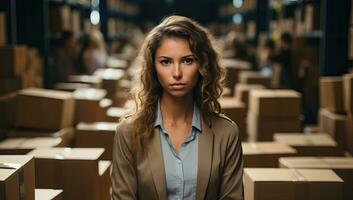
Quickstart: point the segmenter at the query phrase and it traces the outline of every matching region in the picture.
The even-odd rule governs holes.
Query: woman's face
[[[194,86],[196,85],[198,78],[198,64],[193,54],[190,49],[188,41],[184,39],[179,38],[175,37],[165,37],[161,42],[160,46],[157,48],[155,56],[155,65],[158,79],[162,87],[163,87],[164,93],[173,97],[184,97],[188,95],[192,94]]]

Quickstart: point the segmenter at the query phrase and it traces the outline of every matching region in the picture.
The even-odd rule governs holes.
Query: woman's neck
[[[163,120],[164,124],[176,125],[177,124],[184,123],[191,124],[193,113],[193,108],[194,104],[193,100],[192,95],[181,98],[177,98],[164,94],[163,94],[160,100],[160,105],[161,113],[163,117]]]

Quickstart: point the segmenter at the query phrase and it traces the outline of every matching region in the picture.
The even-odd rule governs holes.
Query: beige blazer
[[[212,200],[221,199],[243,200],[243,185],[242,180],[243,168],[241,142],[236,124],[222,115],[213,115],[215,116],[202,117],[201,127],[202,131],[199,135],[198,142],[198,167],[196,197],[197,200],[206,199]],[[112,187],[113,192],[112,195],[114,200],[144,199],[149,200],[157,199],[162,200],[167,199],[166,182],[163,158],[161,147],[159,130],[157,127],[154,134],[143,150],[133,153],[132,149],[131,138],[126,128],[129,126],[123,122],[118,125],[116,134],[114,139],[113,156]]]

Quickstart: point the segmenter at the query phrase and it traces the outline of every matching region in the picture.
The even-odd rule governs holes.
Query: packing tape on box
[[[20,188],[19,186],[20,192],[19,190],[20,198],[21,200],[24,199],[25,199],[26,189],[25,190],[24,176],[24,172],[21,164],[15,163],[0,163],[0,168],[3,169],[10,169],[17,170],[19,175],[19,180]]]

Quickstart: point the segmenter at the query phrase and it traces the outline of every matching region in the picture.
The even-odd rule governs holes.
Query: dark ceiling
[[[221,2],[218,0],[137,0],[140,5],[141,16],[143,20],[149,20],[154,22],[158,22],[166,16],[174,14],[179,15],[190,17],[204,24],[208,22],[216,19],[217,15],[218,5]]]

